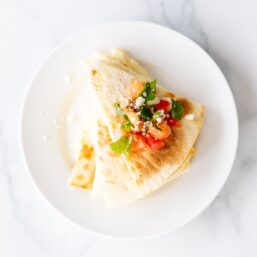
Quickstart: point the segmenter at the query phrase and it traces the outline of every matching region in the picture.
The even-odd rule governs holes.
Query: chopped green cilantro
[[[114,106],[116,112],[118,116],[123,116],[124,114],[124,113],[121,108],[119,104],[117,103],[115,103]]]
[[[154,80],[150,82],[147,82],[144,86],[144,88],[140,95],[144,97],[146,101],[146,103],[155,99],[156,93],[156,86],[157,82],[158,81]]]
[[[132,141],[132,137],[129,137],[123,136],[118,140],[116,141],[111,144],[110,145],[111,148],[113,152],[115,152],[117,154],[123,154],[127,156],[129,155]]]
[[[163,114],[159,111],[155,111],[153,115],[153,119],[155,119],[155,120],[161,117],[162,115]]]
[[[118,116],[122,116],[124,119],[123,124],[122,122],[121,127],[124,131],[129,132],[131,131],[131,129],[133,126],[132,122],[130,121],[128,117],[122,110],[119,104],[117,102],[116,104],[115,102],[114,107]]]
[[[129,132],[131,131],[131,129],[133,126],[132,122],[131,122],[126,114],[122,117],[124,117],[124,120],[122,124],[121,123],[121,127],[124,131]]]
[[[180,120],[182,118],[184,110],[184,108],[182,104],[173,99],[172,100],[172,105],[171,114],[173,118]]]
[[[153,117],[153,115],[151,111],[148,107],[144,106],[143,106],[140,111],[141,117],[146,121],[151,121]]]

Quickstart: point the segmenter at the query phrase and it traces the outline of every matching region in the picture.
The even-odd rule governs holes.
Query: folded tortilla
[[[104,168],[104,187],[106,187],[106,181],[112,180],[112,176],[119,179],[114,180],[115,184],[104,189],[105,200],[112,205],[113,197],[111,192],[119,191],[113,194],[121,195],[121,191],[124,193],[117,205],[122,205],[125,197],[127,191],[133,192],[131,200],[132,201],[147,195],[156,190],[178,174],[180,174],[188,164],[193,154],[193,146],[199,133],[203,121],[204,111],[204,106],[184,97],[178,96],[157,84],[157,95],[161,97],[165,96],[172,97],[182,103],[185,109],[185,115],[190,114],[194,115],[194,120],[181,119],[182,126],[178,128],[172,128],[172,135],[168,139],[164,148],[154,152],[149,149],[139,153],[131,153],[129,157],[115,155],[111,152],[108,144],[99,148],[98,154],[104,153],[109,158],[100,160],[99,161]],[[148,81],[152,80],[151,76],[134,60],[128,56],[125,52],[115,49],[110,55],[99,55],[90,62],[90,74],[91,82],[96,94],[101,110],[101,120],[103,125],[97,127],[101,130],[104,125],[106,127],[104,136],[110,137],[110,143],[120,137],[119,128],[115,120],[116,113],[112,105],[121,98],[129,98],[131,81],[137,79]],[[128,203],[128,199],[125,199],[124,203]],[[129,190],[124,189],[130,186]]]
[[[174,98],[183,104],[185,117],[181,119],[182,127],[173,127],[171,136],[167,139],[164,147],[155,152],[147,148],[143,152],[137,153],[131,153],[129,157],[122,156],[118,156],[111,151],[109,144],[120,138],[120,129],[118,124],[115,119],[116,115],[113,105],[120,99],[129,97],[131,81],[134,79],[149,81],[154,80],[140,64],[128,56],[126,52],[116,49],[111,54],[105,55],[101,54],[96,56],[90,60],[89,65],[90,80],[96,98],[97,112],[95,120],[96,126],[96,136],[94,141],[95,161],[94,179],[92,187],[92,195],[103,197],[108,208],[118,207],[128,204],[146,196],[160,188],[166,183],[184,173],[195,151],[193,147],[201,128],[204,114],[204,106],[182,96],[178,96],[157,84],[157,97],[163,97],[165,96]],[[194,118],[192,121],[185,118],[187,114],[192,114]]]

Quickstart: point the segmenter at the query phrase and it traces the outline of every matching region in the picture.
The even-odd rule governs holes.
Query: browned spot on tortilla
[[[105,147],[105,146],[110,144],[111,142],[112,144],[112,140],[108,131],[108,129],[106,125],[100,120],[98,120],[98,133],[97,131],[98,135],[98,143],[100,147]]]
[[[86,164],[82,167],[86,170],[90,167],[88,166],[90,165]]]
[[[132,171],[137,173],[139,170],[139,175],[137,179],[137,184],[142,184],[145,180],[147,178],[160,171],[163,166],[170,165],[174,165],[182,163],[189,150],[180,146],[186,145],[185,139],[184,130],[178,128],[174,128],[172,134],[165,142],[165,146],[158,151],[154,152],[149,149],[141,153],[139,153],[135,156],[131,156],[129,161],[132,167]]]
[[[97,72],[94,68],[93,70],[92,68],[91,73],[93,76],[97,74]]]
[[[85,177],[81,174],[80,174],[75,177],[79,180],[83,180],[84,178]]]
[[[151,151],[148,147],[144,152],[138,153],[132,153],[127,159],[130,169],[136,175],[138,184],[145,183],[146,179],[159,172],[160,172],[160,169],[166,166],[174,167],[175,169],[184,161],[190,150],[191,145],[188,145],[185,128],[184,130],[182,126],[181,128],[172,128],[172,133],[170,137],[165,141],[165,146],[161,149],[155,152]],[[112,142],[107,128],[102,122],[98,122],[98,129],[99,147],[106,147],[107,142],[111,143]],[[115,156],[110,149],[109,153],[111,156]]]
[[[194,109],[194,108],[191,102],[185,98],[177,98],[177,101],[183,105],[184,109],[184,115],[188,114],[193,113]]]
[[[136,162],[136,165],[137,169],[141,170],[143,167],[141,163],[140,162]]]
[[[173,98],[176,96],[172,93],[170,92],[165,92],[164,95],[164,97],[168,97]]]
[[[93,154],[94,152],[94,148],[86,144],[83,144],[80,154],[80,159],[85,159],[89,160],[92,159]]]

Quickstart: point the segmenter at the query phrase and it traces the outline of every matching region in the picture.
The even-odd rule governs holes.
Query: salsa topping
[[[130,97],[121,99],[113,105],[119,122],[124,135],[121,138],[110,145],[112,150],[117,154],[124,154],[128,156],[130,152],[142,152],[148,146],[152,151],[156,151],[165,146],[165,140],[170,136],[172,127],[180,127],[182,118],[184,113],[184,108],[183,104],[171,97],[163,97],[159,98],[156,94],[156,87],[157,81],[145,82],[138,80],[131,80]]]

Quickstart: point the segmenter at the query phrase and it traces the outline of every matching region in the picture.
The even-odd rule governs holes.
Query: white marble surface
[[[228,257],[257,256],[257,160],[256,156],[257,134],[257,28],[257,2],[253,0],[168,0],[164,1],[154,0],[114,0],[108,1],[94,0],[0,0],[0,159],[0,257],[29,256],[49,257],[118,256],[165,256],[188,257],[224,256]],[[26,85],[32,74],[50,50],[71,34],[78,32],[92,25],[112,20],[146,20],[166,25],[188,36],[205,48],[220,66],[229,82],[235,98],[239,114],[240,128],[239,146],[236,160],[231,174],[221,193],[206,211],[195,220],[178,231],[156,239],[135,241],[122,241],[94,236],[73,225],[49,207],[42,199],[28,177],[20,154],[18,136],[19,114]],[[226,109],[226,103],[220,103],[218,98],[216,104],[223,104]]]

